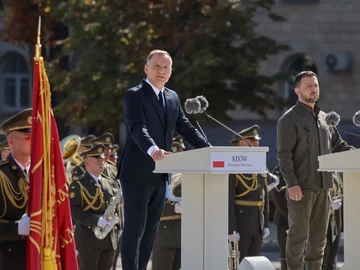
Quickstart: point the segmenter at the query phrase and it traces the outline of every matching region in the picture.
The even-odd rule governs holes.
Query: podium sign
[[[228,173],[264,173],[266,170],[266,152],[268,152],[268,147],[208,147],[205,148],[181,152],[169,155],[164,159],[156,163],[155,173],[182,173],[182,234],[181,238],[182,248],[182,269],[211,270],[227,270],[228,244]]]

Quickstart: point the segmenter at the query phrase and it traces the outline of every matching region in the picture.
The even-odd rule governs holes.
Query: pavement
[[[280,270],[280,256],[279,249],[277,241],[276,227],[275,225],[271,223],[270,226],[270,234],[263,242],[262,250],[260,255],[263,256],[267,257],[271,262],[276,270]],[[343,244],[343,240],[341,240],[340,246],[337,259],[338,261],[338,267],[341,267],[344,263]],[[117,268],[116,270],[122,270],[120,258],[118,261]],[[147,270],[155,270],[157,269],[152,269],[152,266],[151,259],[148,265]],[[188,270],[194,270],[192,269],[185,269]]]

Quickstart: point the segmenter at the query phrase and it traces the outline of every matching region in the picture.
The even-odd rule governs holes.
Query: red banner
[[[35,59],[34,65],[33,88],[33,101],[31,157],[29,197],[28,208],[28,213],[31,219],[30,226],[30,233],[27,244],[27,270],[77,270],[78,268],[70,206],[68,194],[67,184],[56,121],[51,108],[51,96],[50,87],[46,73],[43,58],[41,57]]]

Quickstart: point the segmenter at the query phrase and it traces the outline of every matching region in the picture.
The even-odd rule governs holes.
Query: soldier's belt
[[[244,206],[249,206],[260,207],[264,206],[264,201],[256,201],[240,200],[235,200],[235,205]]]
[[[172,216],[167,216],[161,217],[160,221],[166,221],[175,220],[179,220],[181,219],[181,215],[174,215]]]

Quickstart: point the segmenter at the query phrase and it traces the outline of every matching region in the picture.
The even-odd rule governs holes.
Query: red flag
[[[74,270],[78,268],[70,206],[65,172],[56,121],[51,108],[51,98],[50,87],[44,65],[43,57],[35,57],[34,65],[33,88],[32,142],[29,196],[28,209],[28,213],[31,218],[30,227],[30,233],[27,244],[27,270]]]

